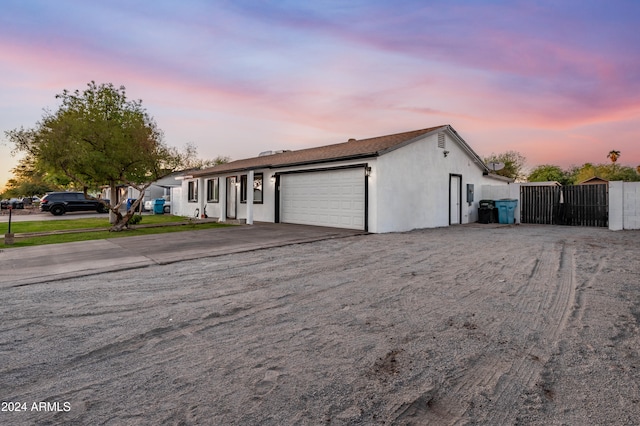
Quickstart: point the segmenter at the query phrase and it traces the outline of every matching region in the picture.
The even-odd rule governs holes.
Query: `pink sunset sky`
[[[140,100],[164,132],[166,143],[176,147],[194,143],[201,158],[212,158],[220,155],[240,159],[273,149],[299,149],[441,125],[450,123],[481,157],[514,149],[526,157],[528,169],[544,163],[566,167],[587,162],[606,163],[609,150],[621,150],[620,165],[640,166],[640,1],[382,1],[360,0],[346,2],[158,0],[91,2],[76,0],[4,0],[0,21],[0,187],[11,175],[10,170],[16,163],[4,132],[15,128],[34,126],[46,109],[55,110],[58,105],[55,95],[65,90],[83,90],[90,81],[125,86],[129,97]]]

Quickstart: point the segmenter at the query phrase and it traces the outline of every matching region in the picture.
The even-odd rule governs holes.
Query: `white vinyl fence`
[[[609,182],[609,229],[613,230],[634,229],[640,229],[640,182],[626,182],[617,181],[613,182]]]

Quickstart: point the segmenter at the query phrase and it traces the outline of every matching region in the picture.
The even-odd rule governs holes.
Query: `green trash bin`
[[[154,214],[164,214],[164,208],[165,200],[162,198],[158,198],[154,200]]]
[[[495,205],[498,210],[498,220],[500,224],[511,224],[515,223],[515,210],[517,206],[518,200],[516,199],[502,199],[495,201]]]

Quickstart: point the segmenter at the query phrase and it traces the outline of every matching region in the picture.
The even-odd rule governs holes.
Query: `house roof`
[[[589,178],[578,183],[576,184],[579,185],[580,185],[592,183],[606,183],[610,182],[608,180],[597,176],[592,176],[594,177]]]
[[[544,181],[540,182],[526,182],[520,183],[520,185],[525,186],[562,186],[561,182],[555,181]]]
[[[449,125],[433,127],[401,133],[358,140],[350,139],[346,142],[307,149],[288,151],[279,151],[272,154],[238,160],[190,173],[194,177],[219,174],[236,171],[263,168],[273,168],[298,165],[319,163],[342,160],[348,160],[378,156],[410,143],[432,132],[448,130],[467,153],[472,156],[483,170],[489,171],[485,164]]]

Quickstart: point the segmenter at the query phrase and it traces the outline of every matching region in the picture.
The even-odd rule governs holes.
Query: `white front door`
[[[461,176],[457,175],[450,175],[450,193],[449,197],[450,201],[450,204],[449,208],[450,216],[449,224],[452,225],[461,223],[461,202],[462,180]]]

